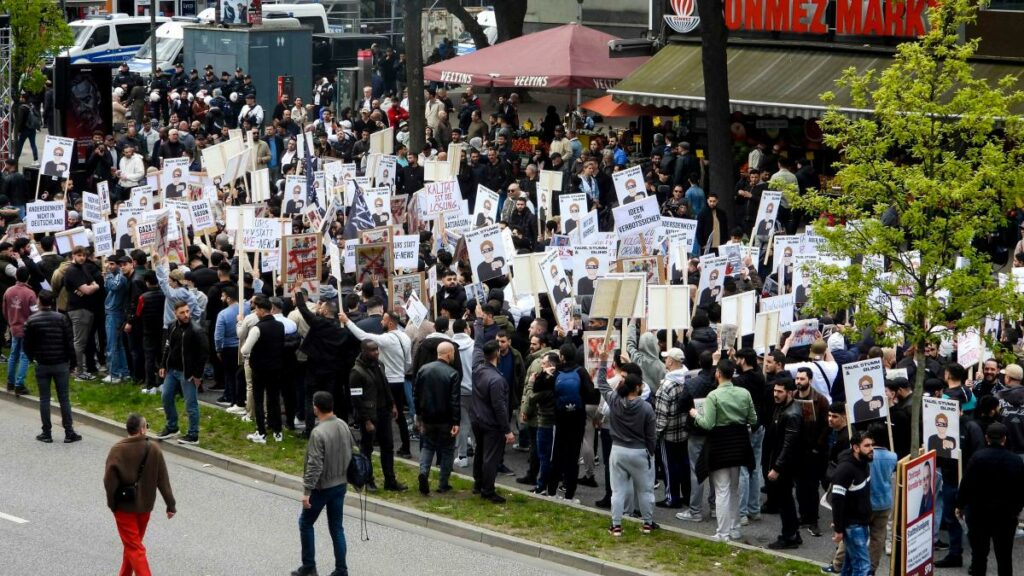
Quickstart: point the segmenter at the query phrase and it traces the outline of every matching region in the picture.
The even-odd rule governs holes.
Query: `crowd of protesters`
[[[892,484],[896,460],[918,452],[909,444],[913,347],[882,348],[843,315],[818,317],[818,339],[798,347],[789,333],[771,350],[755,351],[748,336],[736,346],[722,342],[721,304],[698,300],[690,331],[645,331],[638,320],[621,322],[622,344],[600,350],[596,369],[584,366],[583,331],[605,329],[605,320],[589,318],[590,299],[581,298],[571,326],[560,327],[546,297],[522,308],[505,275],[478,285],[466,255],[438,246],[433,232],[409,220],[393,224],[421,238],[418,272],[436,271],[436,315],[414,326],[394,308],[385,277],[358,283],[350,273],[335,279],[326,265],[316,293],[280,285],[273,272],[253,272],[230,234],[221,232],[208,242],[194,235],[184,261],[172,263],[129,244],[103,259],[85,245],[60,255],[51,236],[23,236],[0,243],[0,279],[4,326],[9,329],[7,387],[18,394],[28,393],[28,366],[35,363],[43,423],[41,442],[52,442],[49,408],[51,381],[60,400],[66,442],[78,441],[67,396],[71,380],[135,386],[141,394],[161,394],[165,418],[157,438],[200,444],[199,391],[219,390],[218,405],[250,423],[253,432],[238,442],[273,443],[292,433],[308,438],[330,413],[351,424],[363,455],[378,451],[383,490],[407,490],[396,478],[394,457],[411,458],[413,441],[420,441],[418,491],[448,493],[451,470],[471,467],[475,493],[494,503],[506,502],[496,488],[497,474],[515,474],[505,462],[506,445],[529,452],[529,466],[515,481],[541,496],[576,501],[577,485],[604,486],[604,497],[593,504],[611,511],[610,536],[622,535],[624,514],[640,517],[642,533],[655,531],[654,508],[675,509],[680,524],[714,518],[717,541],[741,540],[743,527],[778,513],[780,535],[768,547],[790,550],[827,531],[841,547],[824,571],[862,576],[878,570],[891,535]],[[103,180],[110,185],[113,212],[166,158],[189,157],[194,171],[203,171],[202,151],[241,129],[272,176],[267,216],[283,214],[282,179],[303,169],[295,140],[312,131],[315,167],[335,160],[367,166],[370,134],[393,127],[398,170],[391,193],[411,196],[424,187],[424,162],[446,159],[451,143],[462,146],[456,179],[471,207],[479,185],[500,193],[499,224],[510,228],[517,253],[542,252],[559,229],[558,193],[584,193],[604,232],[612,229],[611,210],[617,203],[611,174],[641,163],[647,195],[656,196],[664,216],[697,220],[696,245],[718,248],[754,236],[760,194],[781,182],[802,189],[819,185],[810,161],[788,158],[766,141],[752,146],[728,214],[708,190],[705,159],[667,122],[653,137],[650,156],[640,159],[632,128],[582,141],[579,133],[594,122],[582,109],[560,117],[552,108],[541,125],[541,143],[525,154],[512,147],[523,126],[517,94],[502,95],[486,106],[470,87],[453,96],[441,85],[427,91],[424,111],[410,111],[406,92],[375,81],[354,102],[338,101],[330,78],[318,79],[312,101],[284,99],[267,112],[255,102],[255,89],[245,72],[185,71],[179,66],[170,77],[159,73],[147,86],[122,67],[114,77],[114,132],[97,132],[81,169],[87,191]],[[1002,574],[1006,575],[1022,492],[979,489],[994,461],[1003,462],[1002,477],[1023,480],[1024,426],[1024,375],[1019,365],[987,360],[978,379],[969,381],[948,339],[927,347],[925,394],[957,400],[961,407],[962,480],[955,464],[940,458],[942,557],[937,567],[961,566],[963,549],[960,511],[966,509],[975,574],[983,574],[990,532]],[[841,365],[877,356],[887,370],[905,368],[910,374],[885,380],[892,434],[877,424],[848,433]],[[792,265],[775,270],[748,255],[723,283],[722,297],[752,290],[762,297],[791,291]],[[32,194],[16,160],[8,160],[0,193],[0,215],[6,228],[18,223]],[[559,171],[563,180],[545,220],[535,216],[540,171]],[[68,228],[82,225],[79,190],[62,183],[42,192],[68,203]],[[246,187],[222,184],[214,210],[223,229],[226,206],[246,204]],[[409,114],[424,114],[427,127],[425,147],[409,150]],[[777,231],[796,234],[806,218],[782,204]],[[701,262],[693,258],[669,281],[697,285]],[[343,248],[351,206],[326,227]],[[1011,349],[1021,336],[1018,323],[1006,321],[998,337]],[[832,517],[822,519],[821,494],[831,494]],[[176,397],[183,395],[188,427],[179,425]],[[293,233],[313,229],[297,215]],[[433,462],[441,467],[437,485],[429,481]],[[298,575],[316,572],[306,557]]]

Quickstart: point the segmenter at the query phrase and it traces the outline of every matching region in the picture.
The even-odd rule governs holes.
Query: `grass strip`
[[[396,459],[396,471],[399,481],[409,486],[409,491],[402,493],[379,491],[373,497],[498,532],[608,561],[663,574],[680,575],[777,575],[808,576],[820,573],[812,563],[791,560],[663,530],[642,536],[638,522],[625,522],[623,535],[615,539],[606,533],[610,521],[606,515],[502,490],[508,501],[501,506],[486,502],[471,493],[472,482],[453,476],[450,483],[456,489],[448,494],[425,497],[416,492],[418,468]],[[269,440],[265,446],[248,442],[244,437],[256,427],[224,411],[200,404],[200,447],[241,460],[297,476],[302,476],[305,440],[286,432],[283,443]],[[132,411],[147,417],[154,434],[162,429],[165,422],[159,395],[143,395],[136,385],[71,381],[71,401],[76,408],[119,421]],[[38,392],[33,369],[29,373],[26,384],[32,393]],[[179,423],[183,432],[187,425],[187,417],[179,398]],[[432,472],[432,485],[437,486],[437,469]],[[6,362],[0,369],[6,379]]]

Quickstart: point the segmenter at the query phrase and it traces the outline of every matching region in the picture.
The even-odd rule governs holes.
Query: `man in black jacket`
[[[305,295],[300,289],[293,294],[293,305],[310,328],[300,346],[300,351],[307,356],[307,367],[309,378],[306,388],[306,430],[303,435],[308,436],[314,425],[315,417],[312,410],[312,396],[318,391],[331,392],[336,401],[336,413],[346,421],[352,413],[352,402],[348,378],[339,376],[349,374],[355,361],[355,355],[349,355],[350,351],[356,349],[353,338],[350,333],[342,328],[337,320],[337,306],[333,300],[321,299],[318,305],[316,314],[309,310],[305,300]]]
[[[162,400],[166,422],[165,429],[156,437],[164,439],[178,435],[178,415],[175,404],[175,398],[179,389],[184,397],[189,426],[187,434],[179,439],[179,443],[195,445],[199,440],[199,421],[198,388],[201,382],[208,355],[208,343],[205,334],[197,324],[191,322],[191,310],[185,301],[177,301],[174,305],[175,321],[167,330],[159,360],[159,377],[163,379]]]
[[[802,414],[799,406],[794,403],[793,398],[796,388],[795,383],[790,379],[780,379],[775,382],[773,392],[775,407],[771,423],[767,427],[763,465],[767,471],[768,489],[771,493],[772,500],[777,504],[782,525],[781,532],[776,541],[769,544],[770,549],[795,549],[802,544],[793,491],[794,485],[794,476],[801,453],[800,433],[802,424]]]
[[[254,298],[255,313],[259,320],[248,331],[245,342],[240,344],[240,352],[248,361],[251,369],[257,431],[246,436],[248,440],[258,444],[265,444],[268,426],[273,432],[275,441],[279,442],[283,441],[281,426],[281,407],[280,402],[284,347],[284,325],[274,317],[270,300],[264,296],[259,295]],[[264,404],[264,395],[266,399],[266,410]]]
[[[851,448],[840,456],[839,462],[833,474],[832,485],[833,543],[845,542],[845,555],[842,573],[865,576],[870,572],[870,561],[868,545],[869,537],[869,527],[872,511],[870,493],[870,473],[869,464],[873,457],[874,441],[870,435],[858,431],[853,434],[850,442]]]
[[[95,303],[101,290],[102,280],[97,272],[93,274],[94,265],[87,263],[88,249],[83,246],[76,246],[72,252],[73,264],[66,270],[64,278],[64,286],[68,293],[68,315],[71,320],[74,332],[74,346],[77,363],[76,380],[94,380],[95,376],[87,371],[87,363],[95,363],[95,358],[87,358],[87,346],[93,331]]]
[[[72,412],[69,394],[69,384],[70,368],[74,365],[75,357],[71,322],[67,317],[54,309],[55,297],[50,290],[42,290],[38,296],[38,311],[31,315],[24,325],[24,351],[28,358],[36,364],[36,378],[39,386],[40,410],[42,425],[42,433],[35,438],[44,443],[52,443],[50,411],[51,381],[55,387],[61,410],[62,424],[65,431],[65,443],[75,442],[82,439],[73,429]]]
[[[429,471],[436,452],[440,462],[439,493],[450,491],[449,479],[453,464],[454,441],[458,434],[461,417],[461,372],[451,366],[456,356],[454,345],[450,342],[441,342],[437,347],[437,360],[426,364],[417,371],[414,385],[417,427],[421,435],[420,468],[418,479],[420,493],[426,496],[429,492]]]
[[[972,555],[970,574],[986,574],[990,539],[993,544],[999,576],[1009,576],[1013,574],[1012,549],[1018,515],[1024,507],[1024,493],[1019,489],[1024,482],[1024,463],[1019,456],[1006,449],[1007,428],[999,422],[990,425],[986,431],[987,448],[978,451],[967,465],[958,493],[956,515],[961,516],[965,510]],[[1000,488],[994,487],[991,481],[998,477]]]
[[[890,417],[894,447],[893,451],[899,460],[910,454],[911,422],[911,413],[913,393],[908,378],[898,377],[891,379],[887,379],[885,384],[886,388],[892,391],[896,397],[896,401],[890,408]]]
[[[382,365],[379,360],[380,348],[376,341],[368,339],[361,342],[361,352],[354,365],[349,380],[353,398],[355,419],[360,428],[360,452],[368,458],[372,455],[375,436],[380,448],[380,464],[385,480],[384,489],[394,491],[403,491],[407,488],[396,480],[394,469],[394,452],[392,422],[398,415],[395,403]],[[367,487],[371,491],[376,491],[376,485],[372,477]]]
[[[509,415],[509,384],[497,367],[499,359],[499,344],[494,340],[484,340],[483,311],[478,303],[474,328],[475,342],[473,361],[473,393],[470,413],[473,433],[478,445],[473,464],[474,493],[478,493],[486,500],[500,504],[506,500],[495,491],[495,481],[498,468],[503,459],[505,445],[513,443],[515,437],[510,428]]]

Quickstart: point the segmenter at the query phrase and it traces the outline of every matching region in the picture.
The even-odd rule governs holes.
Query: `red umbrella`
[[[569,24],[534,33],[479,50],[467,55],[443,61],[423,68],[425,80],[432,81],[480,86],[538,88],[586,88],[607,89],[628,75],[650,58],[646,57],[609,58],[608,42],[617,37],[577,24]]]
[[[605,117],[629,117],[650,116],[664,114],[671,114],[671,108],[665,108],[654,106],[637,105],[619,102],[614,101],[611,95],[606,95],[584,102],[579,106]]]

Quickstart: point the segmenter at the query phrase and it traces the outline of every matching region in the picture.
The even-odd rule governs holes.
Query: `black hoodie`
[[[848,525],[869,525],[872,512],[870,493],[870,471],[868,461],[855,458],[852,453],[852,449],[848,449],[840,455],[838,464],[832,477],[833,484],[831,488],[834,532],[843,533]]]

